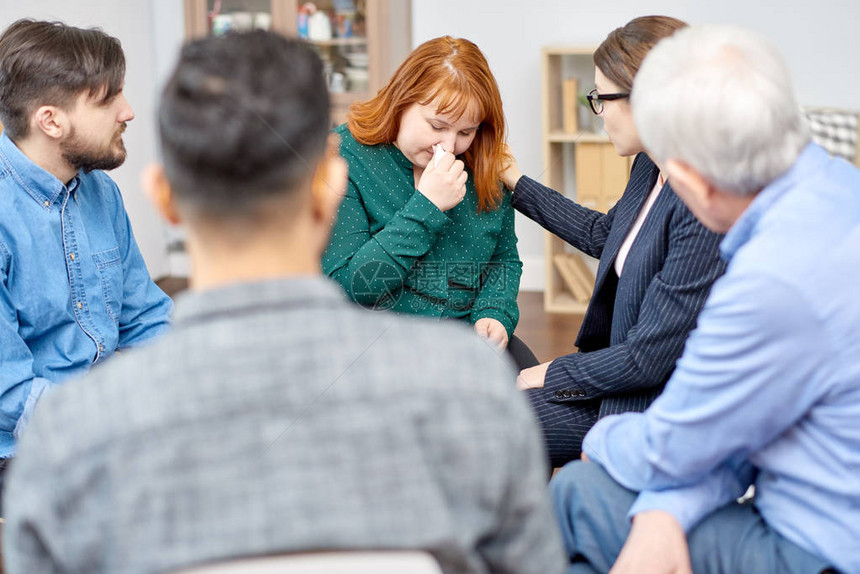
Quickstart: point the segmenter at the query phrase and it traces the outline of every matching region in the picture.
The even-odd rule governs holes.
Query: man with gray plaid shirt
[[[336,549],[419,549],[431,552],[445,572],[497,572],[551,574],[564,571],[566,561],[545,492],[545,458],[534,417],[515,387],[512,367],[465,327],[367,311],[350,304],[338,287],[320,276],[320,257],[346,181],[346,165],[327,144],[329,106],[320,59],[304,44],[262,31],[201,39],[186,46],[158,110],[165,166],[151,167],[144,180],[157,208],[169,221],[186,223],[193,265],[192,290],[178,301],[173,332],[149,346],[125,354],[45,397],[24,436],[8,479],[4,553],[8,573],[157,573],[245,556]]]

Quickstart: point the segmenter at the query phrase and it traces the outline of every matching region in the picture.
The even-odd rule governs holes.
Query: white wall
[[[170,61],[165,52],[174,50],[182,40],[182,3],[178,0],[40,0],[27,2],[22,0],[0,0],[0,29],[4,29],[12,22],[22,17],[55,20],[82,27],[99,27],[122,42],[127,62],[125,93],[136,114],[124,136],[128,157],[125,164],[110,173],[122,192],[138,243],[152,275],[157,278],[170,273],[166,249],[166,229],[141,192],[140,174],[146,165],[156,159],[156,146],[154,116],[159,80],[158,72],[163,72],[164,65],[160,61]]]
[[[444,34],[470,38],[483,49],[499,82],[509,122],[509,139],[524,172],[538,179],[544,170],[540,142],[540,47],[556,43],[597,44],[612,30],[638,15],[667,13],[695,24],[709,22],[737,23],[763,32],[776,41],[790,65],[801,104],[860,109],[860,52],[855,47],[860,4],[857,0],[721,0],[617,0],[600,3],[577,0],[413,0],[413,45]],[[153,277],[177,272],[167,258],[166,245],[171,236],[145,200],[140,188],[139,174],[157,155],[154,114],[158,92],[178,53],[184,26],[181,0],[0,0],[0,29],[21,17],[57,19],[78,26],[99,26],[122,41],[127,59],[126,93],[137,115],[124,136],[129,153],[126,164],[111,173],[122,191],[138,241]],[[539,226],[518,215],[517,227],[525,270],[522,289],[543,289],[543,236]]]
[[[483,50],[499,83],[509,123],[509,139],[523,172],[539,179],[544,167],[541,149],[540,88],[540,48],[548,44],[599,44],[611,30],[640,15],[663,14],[680,18],[692,24],[716,22],[738,24],[764,33],[776,42],[790,66],[800,103],[804,105],[826,105],[860,110],[860,51],[856,46],[860,4],[857,0],[720,0],[614,0],[603,2],[576,0],[424,0],[413,2],[413,42],[415,46],[429,39],[446,34],[471,39]],[[543,289],[543,232],[536,224],[517,214],[520,253],[524,263],[523,290]]]

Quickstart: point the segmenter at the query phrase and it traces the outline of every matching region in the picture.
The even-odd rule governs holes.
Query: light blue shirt
[[[23,429],[37,400],[49,386],[81,373],[110,356],[115,350],[136,345],[167,330],[173,302],[152,282],[131,230],[119,190],[113,181],[103,172],[78,173],[67,185],[26,157],[4,133],[0,137],[0,459],[14,454],[16,436]]]
[[[766,522],[785,538],[848,573],[860,573],[860,172],[842,160],[833,160],[818,146],[810,143],[787,173],[762,190],[723,240],[720,251],[728,262],[726,274],[716,282],[665,391],[646,412],[603,418],[585,437],[584,452],[621,484],[640,493],[629,515],[653,508],[669,511],[687,531],[706,515],[743,494],[749,484],[756,484],[755,504]]]

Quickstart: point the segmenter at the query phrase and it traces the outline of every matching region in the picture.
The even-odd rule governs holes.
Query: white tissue
[[[433,159],[434,163],[434,167],[437,167],[439,162],[446,152],[441,144],[433,144],[434,155]]]

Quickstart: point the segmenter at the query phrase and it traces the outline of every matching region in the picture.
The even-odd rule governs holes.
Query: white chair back
[[[174,572],[174,574],[442,574],[442,570],[434,558],[426,552],[414,551],[344,551],[281,555],[227,561],[209,564]]]

